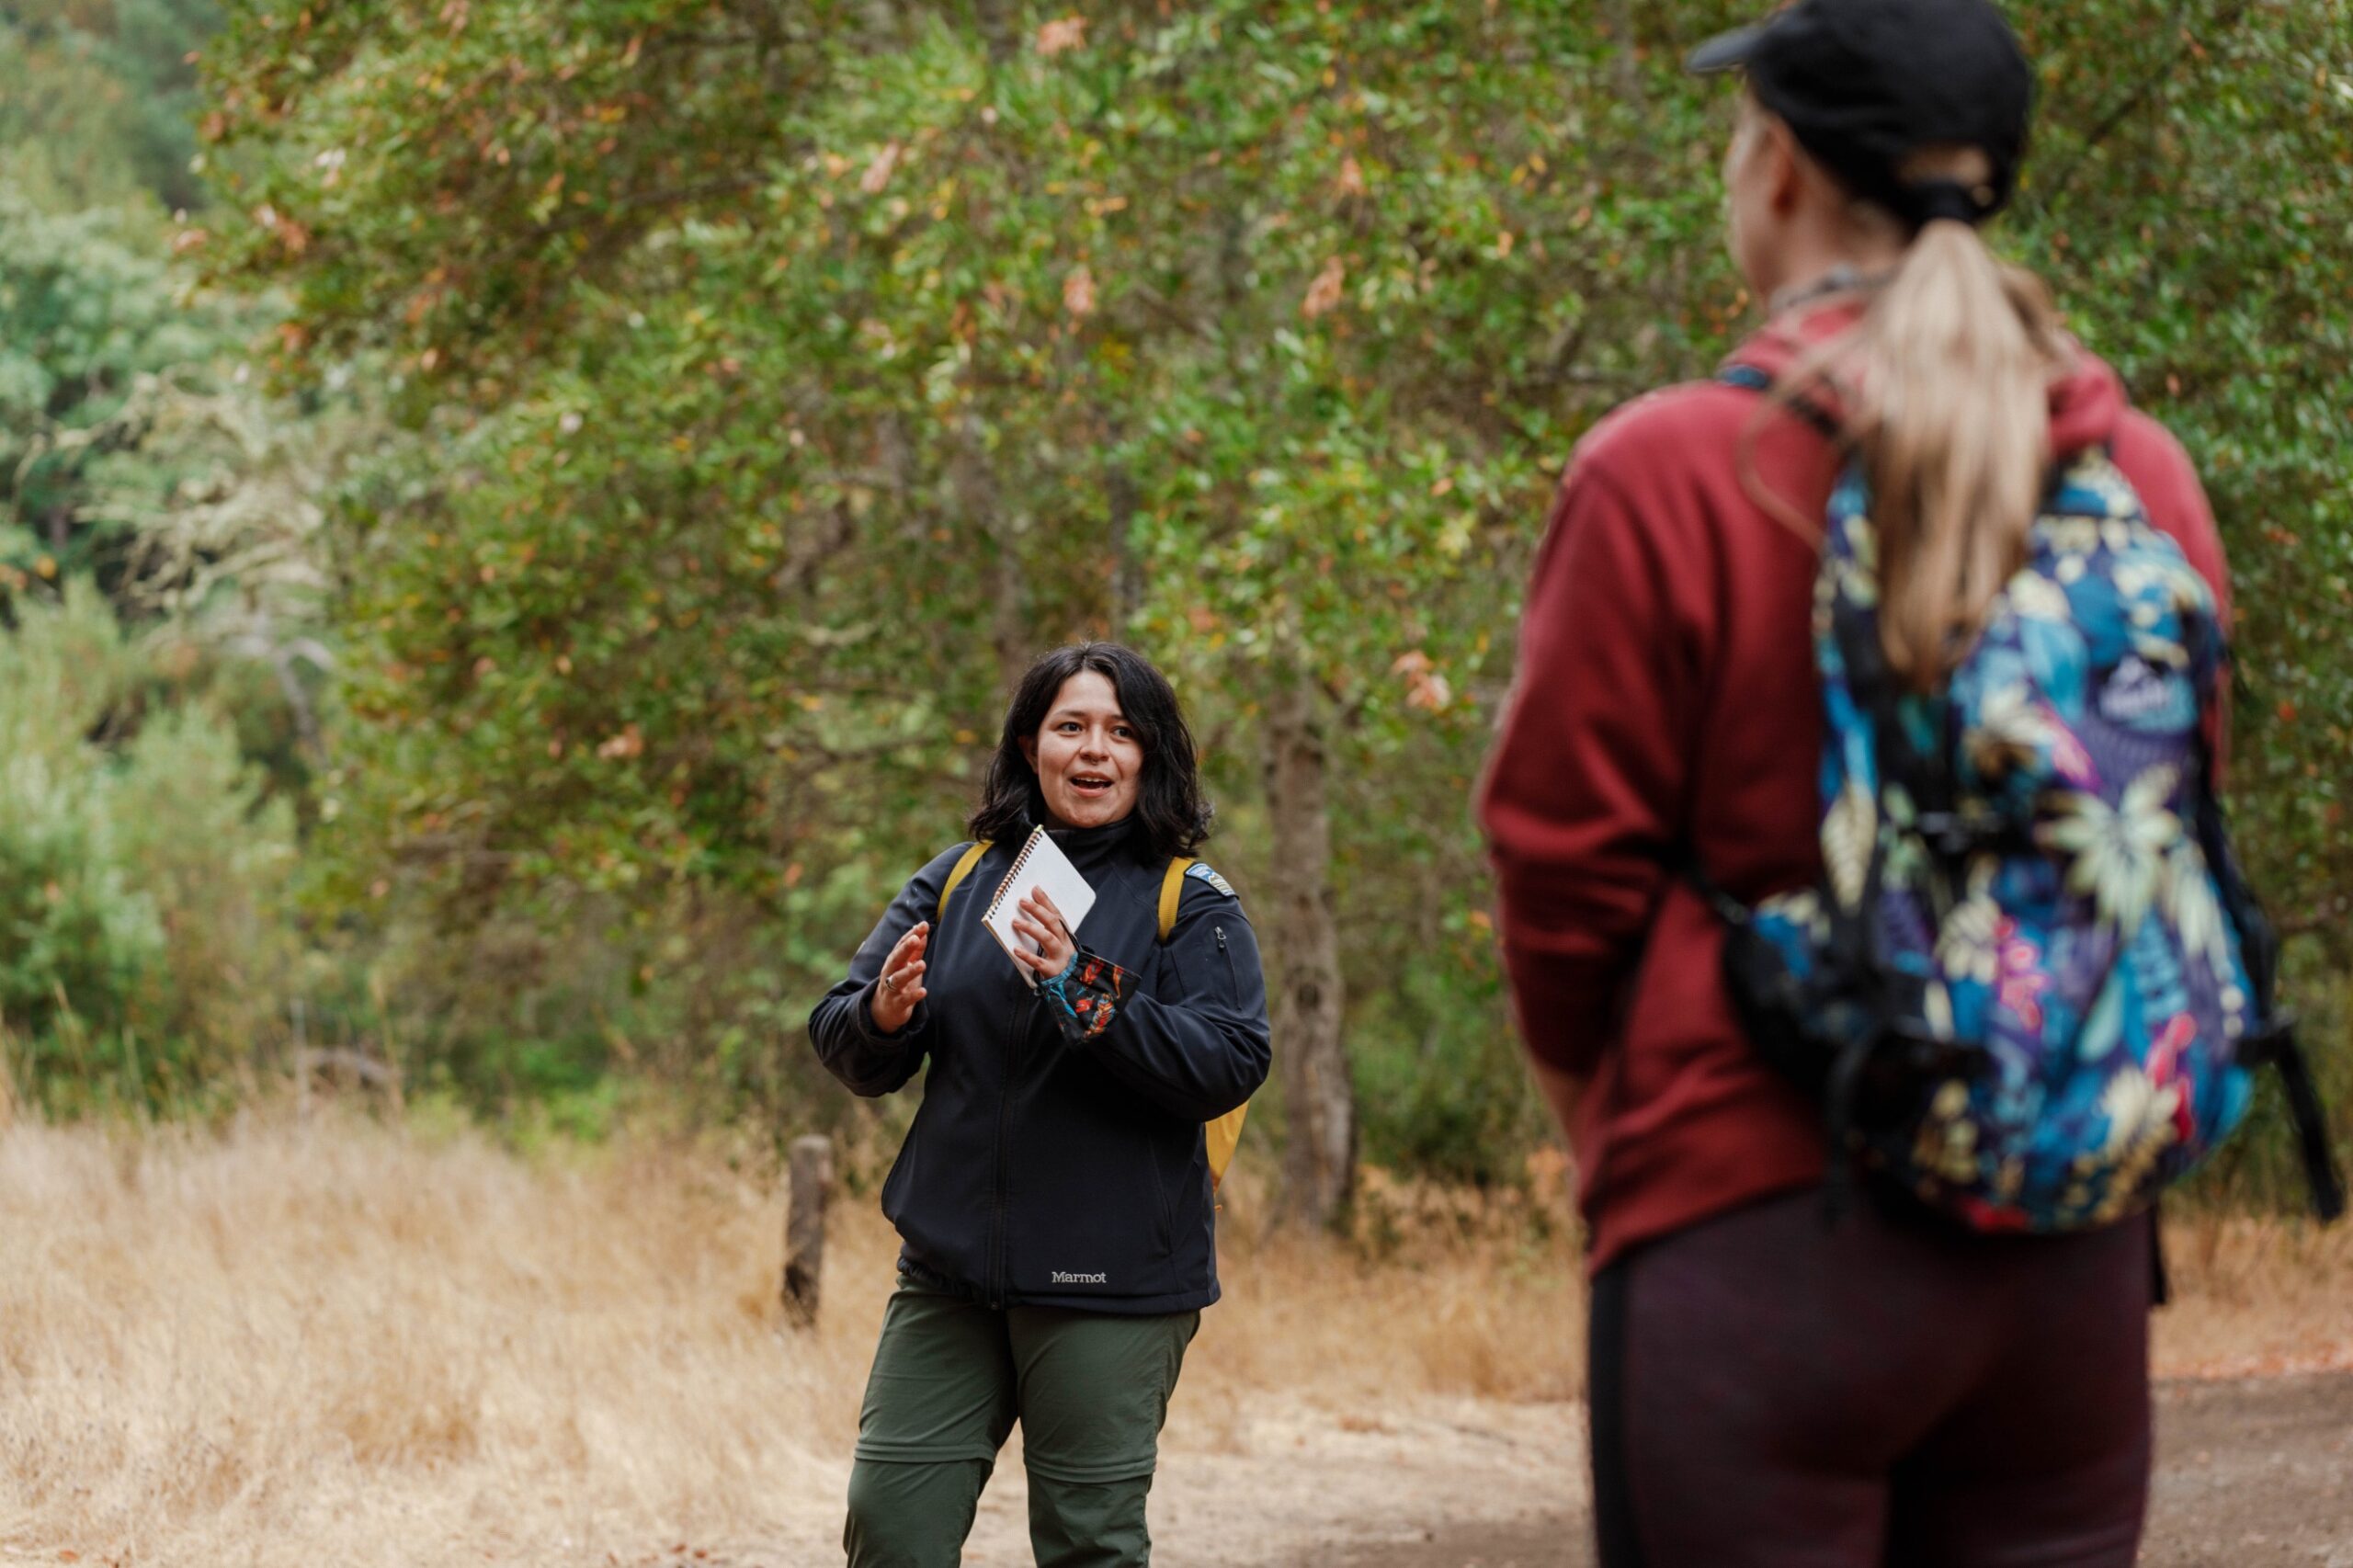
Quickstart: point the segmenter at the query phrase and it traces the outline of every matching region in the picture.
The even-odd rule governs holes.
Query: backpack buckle
[[[2276,1006],[2263,1021],[2235,1043],[2235,1059],[2240,1064],[2250,1068],[2278,1064],[2285,1056],[2301,1051],[2296,1032],[2298,1018],[2292,1009]]]
[[[1984,845],[1987,835],[1979,825],[1952,812],[1923,812],[1915,818],[1915,832],[1939,858],[1948,861],[1957,861],[1967,858]]]

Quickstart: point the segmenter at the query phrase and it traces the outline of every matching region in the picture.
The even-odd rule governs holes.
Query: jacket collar
[[[2072,358],[2066,369],[2051,382],[2048,392],[2052,449],[2060,456],[2110,442],[2129,403],[2121,381],[2110,367],[2071,339]],[[1849,295],[1836,295],[1801,303],[1776,315],[1738,347],[1723,363],[1747,363],[1770,375],[1779,376],[1807,354],[1856,324],[1865,302]],[[1817,386],[1808,390],[1807,399],[1835,417],[1837,412],[1835,388]]]
[[[1049,835],[1083,874],[1118,859],[1134,859],[1140,855],[1142,839],[1140,821],[1132,811],[1126,818],[1087,828],[1059,828],[1048,825]],[[1044,822],[1042,812],[1034,806],[1029,815],[1032,826]]]

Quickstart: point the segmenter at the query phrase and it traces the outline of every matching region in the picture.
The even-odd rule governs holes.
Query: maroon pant
[[[1603,1568],[2128,1568],[2134,1559],[2146,1498],[2152,1444],[2147,1352],[2154,1226],[2143,1221],[2072,1237],[1989,1237],[1862,1199],[1830,1227],[1817,1191],[1783,1195],[1715,1218],[1631,1252],[1594,1281],[1590,1385],[1597,1524]]]

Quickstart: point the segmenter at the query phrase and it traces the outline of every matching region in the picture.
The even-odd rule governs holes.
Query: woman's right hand
[[[896,1033],[906,1026],[917,1005],[927,995],[924,983],[929,922],[920,922],[898,940],[886,960],[869,1003],[874,1027],[885,1033]]]

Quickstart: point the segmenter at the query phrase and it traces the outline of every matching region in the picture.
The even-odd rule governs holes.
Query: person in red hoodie
[[[2137,1549],[2151,1457],[2146,1345],[2154,1227],[2142,1222],[2054,1237],[1993,1237],[1877,1202],[1824,1224],[1822,1112],[1771,1072],[1737,1025],[1718,970],[1725,926],[1682,864],[1748,904],[1817,879],[1823,718],[1811,629],[1818,541],[1832,484],[1849,458],[1911,500],[1911,547],[1881,566],[1882,628],[1892,665],[1935,675],[1974,631],[2058,457],[2102,444],[2222,604],[2227,584],[2208,504],[2179,445],[2128,404],[2116,374],[2065,335],[2039,282],[1991,255],[1977,229],[2010,195],[2026,142],[2033,75],[1991,0],[1799,0],[1767,21],[1702,47],[1694,70],[1742,69],[1746,91],[1725,164],[1731,252],[1770,319],[1731,357],[1770,393],[1720,380],[1656,392],[1613,413],[1581,443],[1559,492],[1526,601],[1517,684],[1478,801],[1498,883],[1500,936],[1527,1051],[1574,1150],[1593,1275],[1590,1384],[1596,1519],[1603,1564],[2131,1563]]]

